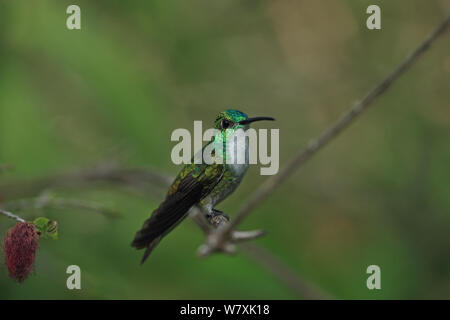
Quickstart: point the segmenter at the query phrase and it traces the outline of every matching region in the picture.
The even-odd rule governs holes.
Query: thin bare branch
[[[86,210],[90,211],[97,212],[107,217],[111,218],[115,218],[120,216],[120,214],[112,209],[108,208],[101,204],[94,201],[83,200],[79,199],[72,199],[60,198],[49,196],[41,197],[43,196],[29,199],[23,199],[7,203],[3,206],[8,209],[14,211],[20,211],[26,209],[43,209],[47,208],[68,209],[77,209]]]
[[[0,174],[11,170],[14,168],[9,164],[0,163]]]
[[[241,249],[258,263],[265,267],[265,268],[279,279],[288,287],[299,296],[305,299],[331,299],[331,296],[320,289],[315,285],[300,276],[289,267],[272,254],[263,248],[250,243],[246,243],[241,245],[240,244]]]
[[[216,227],[228,221],[225,217],[219,215],[208,219],[206,218],[206,214],[200,206],[194,206],[190,211],[189,216],[200,228],[204,233],[206,237],[214,233]],[[266,231],[262,230],[258,230],[238,231],[234,230],[231,234],[231,243],[237,243],[252,240],[266,235]],[[199,256],[205,256],[209,253],[200,248],[198,251]],[[231,249],[232,245],[227,248]],[[207,250],[207,246],[203,249]]]
[[[135,168],[127,169],[110,166],[106,167],[102,166],[100,173],[98,167],[65,173],[30,181],[22,181],[0,185],[0,193],[9,190],[9,195],[19,198],[25,196],[41,194],[48,189],[55,189],[59,187],[92,187],[97,186],[97,183],[111,183],[128,189],[137,194],[155,198],[162,194],[159,191],[155,192],[155,186],[163,188],[168,186],[172,182],[173,178],[167,175],[161,174],[150,168]],[[239,243],[257,238],[262,236],[266,233],[261,230],[255,230],[251,231],[233,231],[231,234],[231,243],[227,243],[222,250],[229,253],[235,252],[233,243]],[[206,218],[200,207],[194,206],[190,211],[190,216],[195,223],[201,228],[207,238],[215,232],[214,224],[209,222]],[[289,287],[296,287],[297,283],[302,283],[301,278],[290,283]],[[198,253],[202,256],[208,255],[210,252],[202,252],[201,247]],[[266,252],[265,259],[270,260],[270,253]],[[276,259],[277,263],[283,267],[283,262]],[[297,287],[296,292],[302,292],[302,287]],[[305,297],[309,295],[306,293],[299,296]],[[205,246],[205,250],[209,250],[210,246]],[[14,203],[20,203],[24,200],[19,200]],[[290,276],[295,278],[295,273]],[[283,268],[289,269],[288,265]],[[72,179],[69,184],[68,179]],[[256,255],[253,259],[257,260]],[[280,277],[276,273],[275,276]]]
[[[14,214],[8,211],[1,209],[0,210],[0,214],[2,214],[6,216],[19,222],[25,222],[25,220]]]
[[[100,186],[107,184],[108,187],[115,185],[128,190],[148,196],[160,192],[160,190],[154,190],[159,186],[166,186],[172,182],[172,177],[158,173],[151,168],[122,168],[110,163],[105,163],[87,169],[77,170],[31,180],[26,180],[0,183],[0,193],[4,199],[11,199],[36,196],[49,189],[64,188],[74,188]]]
[[[250,213],[254,208],[262,202],[283,182],[311,158],[321,149],[352,123],[379,97],[389,89],[393,83],[411,67],[431,46],[446,31],[450,24],[450,15],[445,20],[428,38],[406,57],[398,67],[365,95],[361,100],[357,102],[346,112],[342,116],[337,122],[322,132],[318,137],[311,140],[305,149],[300,150],[297,154],[292,157],[290,161],[280,169],[279,173],[266,180],[252,195],[248,201],[242,206],[231,222],[219,227],[215,238],[210,239],[211,245],[209,252],[220,250],[229,235]]]

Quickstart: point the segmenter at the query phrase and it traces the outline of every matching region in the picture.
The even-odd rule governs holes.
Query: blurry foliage
[[[218,112],[231,106],[253,115],[270,115],[278,119],[272,126],[281,129],[281,162],[332,121],[354,101],[383,77],[439,23],[450,10],[448,0],[412,0],[405,2],[311,0],[307,1],[77,1],[82,11],[82,31],[69,31],[65,28],[66,8],[73,1],[0,1],[0,162],[14,164],[14,172],[1,175],[2,180],[36,177],[66,169],[86,166],[117,153],[126,154],[127,165],[149,165],[174,175],[179,169],[170,162],[170,133],[176,128],[191,128],[194,120],[212,121]],[[304,276],[339,298],[450,298],[450,111],[449,107],[450,45],[447,35],[362,118],[278,190],[243,225],[269,230],[268,236],[258,241]],[[46,210],[45,215],[60,222],[60,240],[41,245],[35,275],[20,286],[9,279],[5,267],[0,267],[0,298],[88,298],[114,299],[169,298],[297,298],[277,280],[241,253],[233,257],[218,255],[200,261],[194,253],[203,236],[189,220],[167,237],[144,266],[138,266],[141,254],[130,247],[132,236],[157,203],[116,191],[103,189],[71,191],[69,195],[103,202],[123,213],[122,218],[112,220],[90,212],[74,210]],[[231,216],[250,192],[264,179],[252,167],[239,190],[219,207]],[[380,2],[382,9],[382,31],[370,31],[365,28],[366,6]],[[367,291],[365,269],[372,263],[382,267],[382,291]],[[82,291],[68,291],[65,286],[67,265],[78,264],[82,271]],[[5,218],[0,218],[0,235],[13,225]]]

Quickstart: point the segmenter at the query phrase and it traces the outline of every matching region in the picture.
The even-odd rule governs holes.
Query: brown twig
[[[74,199],[60,198],[47,195],[29,199],[23,199],[6,203],[4,207],[12,211],[20,211],[26,209],[43,209],[47,208],[66,209],[77,209],[86,210],[90,211],[97,212],[107,217],[111,218],[115,218],[121,216],[118,212],[106,207],[99,203],[92,201],[78,199]]]
[[[35,196],[44,193],[49,189],[83,187],[94,187],[104,183],[125,187],[135,193],[141,195],[154,198],[162,195],[161,190],[166,187],[172,182],[173,178],[167,175],[161,174],[150,168],[134,168],[128,169],[120,168],[110,164],[107,165],[101,164],[94,167],[87,169],[68,172],[29,181],[26,180],[9,183],[0,184],[0,193],[9,195],[15,198],[20,198],[26,196]],[[240,243],[263,236],[265,232],[261,230],[254,230],[252,231],[233,231],[231,234],[231,243],[227,243],[227,248],[223,248],[224,251],[230,253],[234,252],[234,243]],[[200,227],[207,237],[214,233],[214,224],[209,222],[205,217],[201,208],[195,206],[191,209],[190,216],[195,223]],[[281,266],[281,269],[277,269],[274,274],[279,277],[278,273],[289,269],[289,266],[284,266],[282,262],[277,259],[269,266]],[[297,287],[297,284],[304,282],[299,277],[288,285],[298,292],[302,292],[302,287]],[[267,264],[270,259],[270,253],[266,252],[265,257],[266,262],[261,264]],[[296,275],[291,271],[289,278],[295,279]],[[155,190],[155,186],[161,186],[161,189]],[[19,204],[23,200],[19,200],[13,203]],[[200,247],[198,255],[203,255]],[[299,296],[308,297],[307,293]],[[27,205],[32,204],[31,200]]]
[[[271,253],[261,247],[251,243],[246,243],[239,246],[250,257],[263,266],[270,272],[273,274],[295,293],[304,299],[331,299],[330,295],[322,290],[312,283],[301,277],[287,265],[285,264]]]
[[[290,161],[280,169],[279,173],[266,180],[252,195],[250,198],[241,208],[230,223],[225,223],[219,227],[214,236],[209,239],[210,243],[206,245],[208,249],[203,248],[206,255],[216,251],[220,251],[230,234],[250,213],[254,208],[262,202],[283,182],[304,164],[314,155],[346,128],[374,102],[379,97],[389,89],[393,83],[411,67],[430,47],[440,36],[442,36],[450,24],[450,16],[448,16],[440,26],[418,47],[407,56],[397,68],[366,94],[361,100],[357,102],[346,112],[342,116],[337,122],[322,132],[318,137],[311,140],[306,147],[293,156]]]
[[[25,220],[18,216],[8,211],[1,209],[0,210],[0,214],[2,214],[6,216],[19,222],[25,222]]]
[[[4,172],[5,172],[9,171],[13,169],[13,167],[9,164],[0,163],[0,174]]]
[[[189,217],[197,224],[207,237],[214,233],[215,229],[219,226],[228,221],[225,217],[219,215],[214,217],[206,218],[208,216],[206,212],[202,208],[198,206],[194,206],[190,211]],[[228,246],[222,249],[229,253],[234,253],[235,249],[234,244],[243,242],[259,238],[265,235],[267,233],[263,230],[255,230],[241,231],[233,230],[231,234],[231,243],[226,245]],[[204,256],[203,250],[207,248],[201,246],[198,250],[198,256]]]
[[[31,180],[27,180],[7,182],[0,184],[0,193],[4,199],[11,199],[36,196],[41,194],[46,190],[58,188],[78,188],[86,186],[90,187],[107,184],[107,186],[114,185],[128,189],[135,193],[137,192],[144,195],[155,195],[155,186],[165,186],[171,183],[172,177],[158,173],[151,168],[121,168],[114,164],[105,162],[87,169],[77,170]]]

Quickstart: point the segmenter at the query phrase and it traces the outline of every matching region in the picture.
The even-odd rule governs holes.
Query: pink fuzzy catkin
[[[3,242],[6,264],[11,278],[20,283],[22,283],[28,276],[33,269],[37,248],[38,250],[38,242],[39,236],[35,227],[33,224],[26,222],[18,222],[15,226],[8,231]]]

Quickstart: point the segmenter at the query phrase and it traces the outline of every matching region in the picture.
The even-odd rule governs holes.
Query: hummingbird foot
[[[228,223],[230,220],[229,216],[222,212],[213,208],[206,216],[208,220],[213,226],[217,227],[222,224],[224,223]]]

